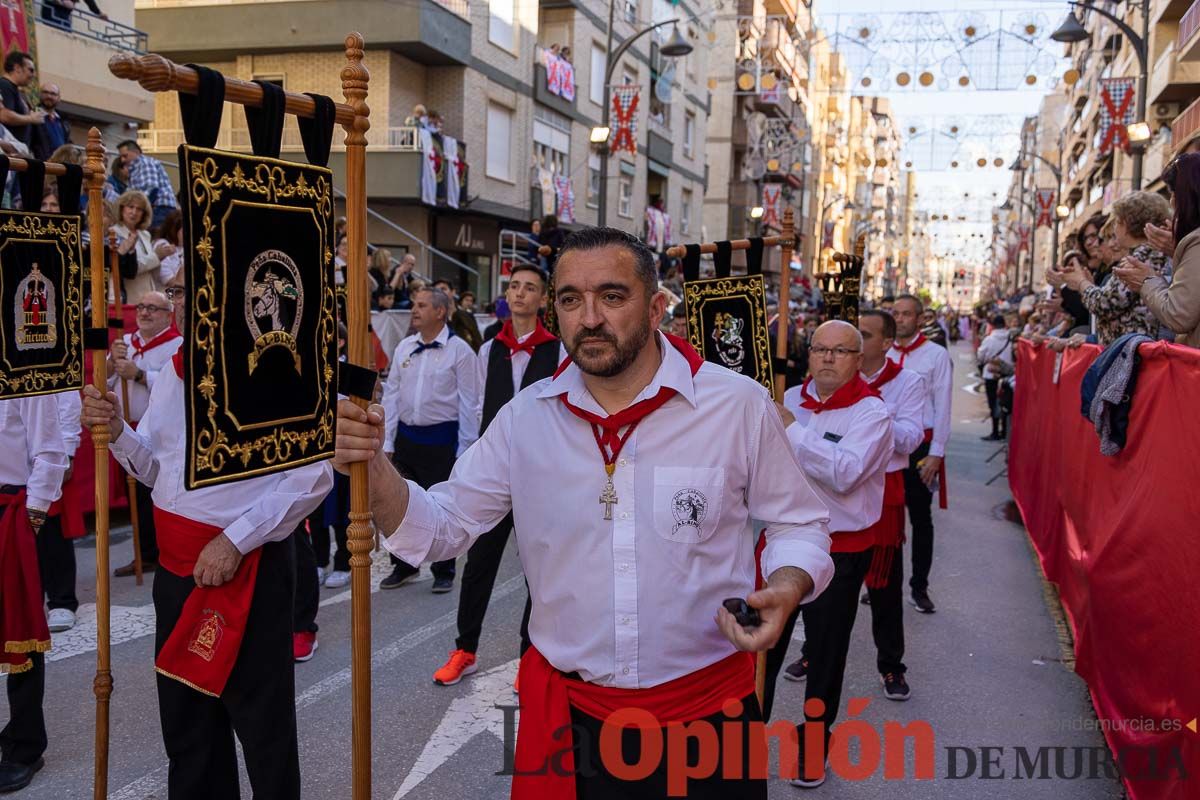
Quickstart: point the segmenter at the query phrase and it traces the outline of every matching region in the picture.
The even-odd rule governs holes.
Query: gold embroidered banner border
[[[773,371],[766,315],[766,296],[765,281],[762,275],[701,279],[684,283],[684,298],[690,344],[708,361],[748,376],[761,384],[769,391],[773,391]]]

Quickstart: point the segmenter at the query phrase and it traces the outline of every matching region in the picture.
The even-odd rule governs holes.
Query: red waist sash
[[[15,494],[0,494],[0,506],[4,507],[0,520],[0,644],[0,673],[15,673],[27,671],[32,665],[28,654],[48,651],[52,645],[44,611],[35,534],[27,515],[25,489]]]
[[[720,712],[727,701],[734,699],[740,701],[755,691],[754,655],[746,652],[737,652],[705,668],[649,689],[625,689],[599,686],[568,678],[552,666],[535,647],[530,647],[522,658],[519,667],[520,713],[511,800],[575,800],[575,769],[570,732],[572,706],[595,719],[606,720],[617,710],[634,708],[649,712],[665,727],[670,722],[689,722]]]
[[[943,456],[940,463],[938,476],[939,484],[938,495],[939,493],[939,508],[943,510],[948,509],[948,490],[946,474],[945,457]],[[933,429],[926,429],[923,441],[928,444],[932,442],[933,433]]]
[[[232,579],[219,587],[197,587],[192,590],[170,635],[155,660],[156,671],[210,696],[220,696],[236,661],[252,602],[261,552],[257,549],[243,557]],[[216,536],[222,533],[222,529],[164,511],[156,506],[154,512],[161,567],[180,577],[191,576],[201,551]]]
[[[874,548],[871,562],[865,581],[868,588],[880,589],[886,586],[891,571],[893,559],[904,540],[905,520],[905,496],[903,470],[897,470],[885,474],[885,487],[882,513],[879,521],[869,529],[874,535]]]

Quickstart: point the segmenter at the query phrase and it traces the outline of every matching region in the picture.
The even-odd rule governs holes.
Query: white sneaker
[[[347,586],[351,580],[351,573],[348,571],[335,571],[329,573],[324,584],[326,588],[341,588]]]
[[[74,612],[64,608],[49,609],[48,618],[48,625],[50,632],[63,632],[69,630],[75,626],[76,622],[76,616]]]
[[[326,576],[326,572],[325,568],[319,566],[316,568],[317,572],[317,577],[318,585],[322,585],[324,583]]]

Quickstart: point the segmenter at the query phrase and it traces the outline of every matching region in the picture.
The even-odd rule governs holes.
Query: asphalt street
[[[806,792],[774,779],[769,797],[908,798],[1072,798],[1102,800],[1123,796],[1119,784],[1107,778],[1056,779],[1050,750],[1050,779],[1014,779],[1021,746],[1031,759],[1042,748],[1104,748],[1085,685],[1070,669],[1070,653],[1056,602],[1047,590],[1023,529],[1002,514],[1009,495],[1005,479],[986,484],[1003,466],[1003,457],[985,462],[998,448],[979,439],[986,431],[983,398],[972,389],[974,366],[966,347],[955,349],[954,431],[948,452],[950,510],[934,512],[937,535],[930,591],[938,613],[922,616],[906,605],[907,661],[912,700],[901,704],[884,699],[875,669],[867,607],[861,607],[850,655],[841,718],[852,698],[868,698],[870,704],[857,716],[881,732],[886,722],[928,721],[936,737],[933,779],[915,779],[911,747],[903,780],[885,779],[882,767],[862,781],[833,776],[823,787]],[[457,593],[432,595],[429,577],[395,590],[372,594],[373,641],[374,797],[382,800],[507,797],[503,744],[505,712],[495,706],[516,704],[511,688],[518,654],[518,625],[526,594],[515,549],[510,543],[484,630],[478,673],[453,687],[434,686],[430,677],[453,647]],[[129,578],[113,580],[112,725],[109,796],[115,800],[166,799],[166,759],[160,736],[152,666],[153,624],[150,581],[139,587]],[[93,766],[94,542],[90,537],[78,545],[80,622],[73,631],[56,636],[48,667],[46,708],[50,739],[44,772],[17,798],[90,798]],[[350,603],[347,589],[322,589],[319,648],[312,661],[295,666],[304,797],[339,800],[350,797]],[[798,719],[803,701],[803,684],[780,682],[776,717]],[[132,553],[127,530],[118,530],[111,563],[126,564]],[[375,585],[386,572],[384,553],[376,556]],[[982,777],[989,759],[993,776],[1004,770],[1003,778]],[[0,695],[0,719],[7,719],[7,701]]]

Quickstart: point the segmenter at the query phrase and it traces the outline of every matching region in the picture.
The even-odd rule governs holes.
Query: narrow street
[[[938,538],[930,590],[938,612],[926,617],[906,606],[907,657],[913,699],[903,705],[883,699],[875,670],[867,607],[861,607],[848,669],[842,718],[848,698],[871,699],[861,717],[881,732],[885,721],[928,720],[936,734],[935,781],[913,780],[911,754],[904,781],[884,781],[882,771],[861,783],[834,778],[811,794],[843,798],[1072,798],[1099,800],[1121,797],[1121,788],[1110,780],[1013,780],[1018,745],[1036,757],[1035,747],[1104,747],[1083,683],[1062,662],[1069,656],[1024,532],[1001,514],[1009,496],[1005,479],[984,485],[1002,467],[1001,458],[985,463],[995,446],[981,441],[983,400],[968,390],[973,370],[967,348],[960,346],[956,354],[955,427],[949,450],[951,510],[935,514]],[[518,644],[516,633],[525,593],[515,551],[509,548],[481,642],[481,670],[455,687],[436,688],[429,677],[453,646],[457,594],[431,595],[428,580],[373,595],[374,697],[374,797],[437,800],[450,796],[506,798],[509,779],[495,774],[503,769],[504,712],[495,705],[511,705]],[[160,737],[152,667],[153,625],[149,580],[138,589],[129,578],[113,582],[113,695],[110,795],[114,800],[161,800],[166,797],[166,760]],[[338,800],[348,795],[350,751],[349,591],[322,590],[320,647],[312,661],[296,666],[302,773],[305,797]],[[46,709],[50,739],[45,768],[25,795],[40,798],[75,798],[88,794],[92,777],[92,679],[94,672],[94,601],[88,577],[94,567],[94,545],[87,539],[77,548],[82,607],[78,628],[56,637],[48,668]],[[803,699],[802,684],[780,682],[777,716],[798,719]],[[971,748],[977,761],[972,776],[948,780],[948,748]],[[1005,780],[980,779],[982,747],[1003,747],[998,763]],[[127,530],[118,534],[112,563],[125,564],[131,553]],[[774,780],[770,797],[789,798],[801,791]],[[960,749],[956,766],[959,776],[972,764]],[[375,584],[385,574],[377,563]]]

